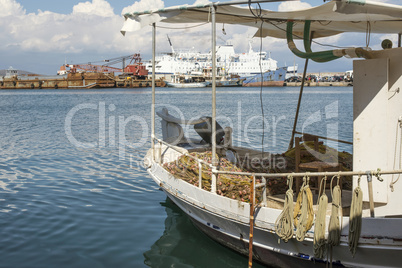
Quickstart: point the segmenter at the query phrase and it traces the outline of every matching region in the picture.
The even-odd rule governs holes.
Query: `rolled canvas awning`
[[[234,24],[255,27],[258,29],[255,35],[257,37],[265,37],[269,36],[279,38],[286,38],[286,33],[287,21],[294,20],[293,29],[294,38],[303,38],[304,21],[308,20],[311,21],[310,31],[314,31],[314,38],[323,37],[334,35],[344,32],[367,32],[368,30],[372,33],[402,33],[402,6],[362,0],[334,0],[320,6],[302,10],[285,12],[262,10],[259,18],[254,16],[248,7],[244,7],[231,5],[219,5],[219,3],[213,3],[202,5],[191,6],[187,5],[149,11],[131,13],[123,15],[126,20],[121,30],[124,35],[126,31],[136,31],[150,24],[159,22],[170,23],[198,23],[210,21],[210,11],[211,5],[216,5],[216,23]],[[253,13],[258,13],[255,9]]]

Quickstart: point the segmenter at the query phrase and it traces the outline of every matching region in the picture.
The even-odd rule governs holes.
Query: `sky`
[[[141,52],[142,60],[149,60],[151,56],[151,27],[147,27],[136,33],[127,33],[125,37],[121,35],[120,30],[124,21],[122,14],[129,12],[139,11],[185,4],[204,3],[208,0],[92,0],[88,1],[72,0],[0,0],[0,69],[14,68],[41,74],[54,75],[64,63],[73,64],[95,62]],[[157,53],[169,52],[170,48],[166,36],[168,34],[175,49],[185,49],[194,48],[202,52],[208,52],[210,48],[210,39],[211,25],[206,25],[196,28],[183,30],[159,28],[157,32]],[[218,23],[217,28],[218,44],[231,43],[239,53],[248,51],[248,44],[250,40],[255,51],[260,47],[260,38],[251,38],[257,29],[229,25],[225,25],[225,35],[222,30],[223,25]],[[290,52],[284,40],[267,37],[262,39],[263,51],[270,53],[271,57],[278,61],[278,66],[298,64],[300,72],[304,65],[304,60],[296,57]],[[367,37],[363,34],[343,34],[331,37],[318,39],[320,43],[342,46],[365,46]],[[310,63],[308,72],[342,72],[352,69],[352,59],[341,58],[328,64]],[[264,9],[285,11],[311,7],[323,4],[323,0],[304,0],[297,1],[267,4],[261,4]],[[370,45],[371,49],[380,49],[380,44],[383,39],[388,38],[396,45],[397,35],[371,35]],[[380,0],[383,2],[400,5],[402,0]],[[325,50],[329,48],[313,45],[313,50]]]

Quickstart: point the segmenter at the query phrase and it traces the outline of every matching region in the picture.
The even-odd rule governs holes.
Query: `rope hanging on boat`
[[[381,176],[381,169],[379,168],[378,167],[376,171],[371,171],[371,176],[375,176],[376,177],[378,181],[382,182],[384,181],[382,177]]]
[[[261,148],[261,153],[263,159],[264,157],[264,147],[265,127],[265,120],[263,100],[263,87],[264,73],[262,70],[262,55],[263,54],[259,53],[259,59],[260,77],[261,81],[260,88],[260,102],[262,118],[262,127]],[[248,2],[248,6],[251,13],[254,17],[260,19],[261,23],[259,29],[262,33],[264,21],[262,15],[262,9],[260,3],[256,3],[257,7],[255,10],[258,13],[254,13],[254,12],[251,6],[252,2],[249,0]],[[262,44],[263,38],[260,38],[260,53],[262,50]]]
[[[354,257],[358,243],[361,231],[362,208],[363,198],[363,193],[360,187],[360,182],[361,176],[359,176],[358,179],[358,186],[354,189],[352,197],[352,201],[350,210],[349,229],[349,249],[351,252],[353,257]]]
[[[293,182],[293,176],[289,174],[287,181],[288,186],[289,184],[289,188],[286,193],[285,198],[284,208],[283,210],[277,219],[275,223],[275,229],[276,233],[280,238],[286,242],[293,237],[293,192],[292,188]]]
[[[340,223],[340,217],[342,217],[341,193],[341,189],[339,185],[340,175],[336,175],[338,180],[337,184],[333,189],[332,186],[332,182],[335,177],[335,175],[331,180],[331,185],[332,207],[330,219],[328,229],[328,244],[331,246],[338,246],[340,243],[341,228]]]
[[[318,209],[316,214],[316,218],[314,232],[314,242],[313,246],[314,252],[314,257],[321,259],[323,259],[326,252],[325,226],[326,222],[326,211],[328,203],[328,198],[325,192],[326,182],[327,178],[325,175],[325,178],[321,180],[320,185],[319,197],[318,204]],[[321,194],[321,189],[323,190]]]
[[[303,179],[303,183],[300,191],[298,195],[296,205],[294,211],[294,225],[296,228],[296,239],[299,241],[303,241],[306,233],[312,227],[314,219],[313,204],[313,198],[312,193],[309,187],[309,177],[305,176]]]

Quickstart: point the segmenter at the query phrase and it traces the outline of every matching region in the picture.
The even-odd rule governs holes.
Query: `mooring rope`
[[[340,221],[342,205],[341,204],[341,189],[339,185],[340,175],[336,175],[338,180],[337,184],[333,189],[332,187],[332,183],[335,176],[331,179],[331,185],[332,207],[330,219],[328,229],[328,244],[331,246],[338,246],[340,243],[340,236],[341,232]]]
[[[326,211],[328,203],[328,198],[325,193],[326,183],[327,178],[325,175],[325,178],[321,180],[320,185],[319,197],[318,202],[318,208],[316,216],[315,226],[314,233],[314,241],[313,245],[314,253],[314,257],[318,258],[323,259],[326,251],[325,227],[326,223]],[[322,193],[320,192],[323,188]]]
[[[277,235],[285,242],[286,242],[293,237],[294,232],[293,231],[293,191],[292,187],[293,183],[293,176],[289,174],[287,181],[289,188],[286,193],[285,198],[284,208],[280,215],[278,217],[275,223],[275,230]]]
[[[312,227],[314,219],[313,204],[313,198],[312,193],[309,187],[309,176],[303,178],[303,184],[299,192],[296,204],[294,211],[294,225],[296,228],[296,239],[299,241],[303,241],[306,233]]]
[[[332,268],[333,252],[333,247],[339,245],[340,243],[341,227],[340,218],[342,218],[341,190],[339,184],[340,178],[339,174],[332,177],[330,187],[331,191],[332,203],[332,207],[330,219],[328,227],[328,237],[327,241],[328,247],[328,251],[330,256],[329,259],[329,263],[330,263],[329,267]],[[337,184],[333,189],[332,184],[335,177],[337,177]]]
[[[362,208],[363,193],[360,187],[360,180],[361,176],[359,176],[358,181],[358,186],[354,189],[352,197],[352,201],[350,210],[349,229],[349,249],[351,252],[353,257],[354,257],[358,243],[361,231]]]

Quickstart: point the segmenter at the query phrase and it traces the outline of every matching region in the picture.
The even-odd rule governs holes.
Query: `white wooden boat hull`
[[[148,172],[154,180],[174,203],[180,207],[191,219],[198,228],[215,240],[224,245],[243,254],[248,255],[249,221],[249,204],[217,195],[201,189],[171,175],[160,165],[152,161],[152,166],[148,168]],[[348,217],[343,218],[341,245],[333,248],[333,266],[360,267],[400,267],[402,260],[402,219],[363,218],[361,237],[356,255],[352,257],[347,243],[348,239]],[[281,211],[277,209],[263,207],[256,211],[253,248],[254,259],[267,265],[281,267],[307,267],[324,266],[326,261],[313,258],[313,237],[314,227],[308,232],[303,243],[293,239],[286,243],[280,240],[274,231],[274,223]]]
[[[169,82],[165,82],[167,87],[182,88],[199,88],[206,87],[208,86],[208,82],[204,82],[190,83],[181,83]]]

